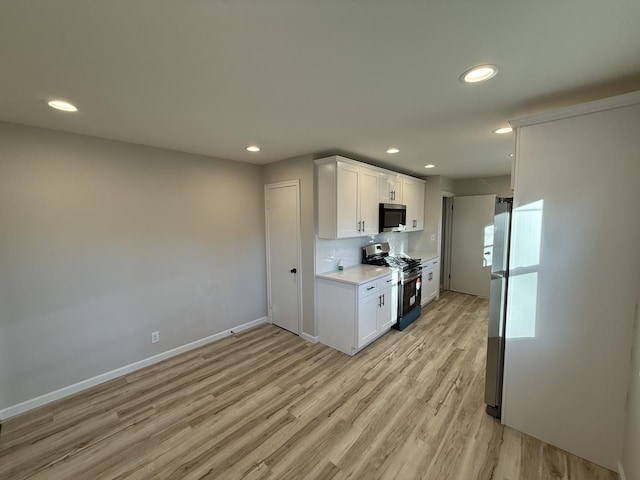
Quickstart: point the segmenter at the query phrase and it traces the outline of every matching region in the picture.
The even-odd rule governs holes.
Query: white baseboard
[[[313,336],[304,332],[300,332],[300,337],[309,342],[313,344],[314,344],[318,343],[319,339],[318,336]]]
[[[154,364],[164,360],[231,335],[267,322],[267,317],[262,317],[233,328],[195,341],[167,351],[138,361],[82,381],[0,410],[0,420],[6,419],[87,389],[121,376]]]
[[[624,469],[622,465],[621,461],[618,461],[618,472],[620,479],[621,480],[626,480],[626,476],[624,472]]]

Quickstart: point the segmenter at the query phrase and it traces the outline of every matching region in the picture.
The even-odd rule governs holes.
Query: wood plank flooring
[[[77,395],[5,421],[0,436],[0,480],[190,479],[256,480],[316,479],[321,480],[501,479],[616,479],[618,475],[511,429],[485,414],[483,404],[487,300],[445,291],[440,300],[426,307],[421,318],[403,332],[393,330],[353,358],[321,345],[313,345],[273,325],[263,325],[117,379]]]

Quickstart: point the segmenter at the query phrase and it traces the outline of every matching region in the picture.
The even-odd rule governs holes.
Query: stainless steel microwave
[[[379,203],[379,232],[400,232],[405,230],[406,226],[406,205]]]

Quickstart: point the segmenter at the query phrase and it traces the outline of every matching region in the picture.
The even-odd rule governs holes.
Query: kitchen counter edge
[[[392,273],[391,268],[372,265],[359,265],[347,268],[342,271],[335,271],[318,274],[316,274],[316,278],[317,278],[341,282],[354,285],[360,285],[386,276]]]

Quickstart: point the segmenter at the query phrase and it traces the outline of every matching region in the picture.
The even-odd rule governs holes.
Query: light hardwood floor
[[[445,292],[439,301],[426,307],[421,318],[403,332],[393,330],[353,358],[321,345],[313,345],[272,325],[260,326],[6,421],[0,434],[0,478],[13,480],[180,479],[338,479],[435,479],[581,479],[617,479],[616,474],[506,427],[484,413],[483,398],[487,302],[476,297]]]

